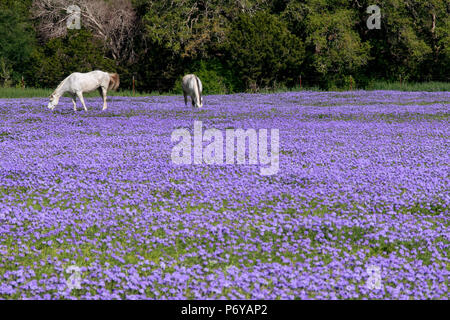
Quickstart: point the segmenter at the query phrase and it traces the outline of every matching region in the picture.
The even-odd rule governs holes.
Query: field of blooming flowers
[[[69,98],[63,98],[53,113],[46,108],[47,99],[0,99],[0,295],[1,299],[224,299],[347,299],[351,298],[410,299],[448,299],[449,257],[449,156],[450,152],[449,129],[450,92],[349,92],[303,92],[261,95],[242,94],[223,96],[206,96],[204,110],[186,109],[182,96],[126,98],[113,97],[106,112],[102,112],[100,98],[87,99],[88,112],[74,112]],[[280,129],[280,171],[274,176],[260,176],[258,166],[227,165],[219,166],[198,165],[178,166],[171,163],[171,132],[178,128],[192,129],[194,120],[202,120],[204,128]],[[79,266],[79,288],[68,287],[69,266]],[[379,270],[378,286],[368,285],[372,270]]]

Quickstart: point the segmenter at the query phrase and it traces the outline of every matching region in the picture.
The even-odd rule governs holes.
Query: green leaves
[[[308,18],[308,32],[307,43],[315,51],[312,55],[313,65],[316,71],[324,76],[339,78],[346,74],[356,73],[360,67],[366,65],[369,59],[369,44],[362,42],[354,27],[356,20],[352,11],[344,9],[329,13],[317,13],[311,14]]]
[[[79,30],[69,30],[68,35],[63,38],[58,38],[50,40],[43,48],[35,49],[32,55],[32,67],[29,71],[29,77],[37,80],[34,85],[44,87],[53,87],[70,74],[74,72],[88,72],[97,69],[109,71],[115,71],[116,67],[113,61],[104,57],[103,53],[103,49],[100,43],[92,38],[92,34],[88,31],[83,29]]]
[[[35,39],[36,21],[30,19],[31,0],[0,0],[0,84],[20,85],[21,76],[25,76],[27,86],[52,87],[70,72],[102,68],[121,72],[123,88],[131,89],[132,77],[137,78],[137,90],[168,92],[177,90],[177,79],[189,72],[200,73],[205,86],[205,92],[216,93],[280,88],[298,85],[300,75],[304,86],[319,86],[323,88],[348,88],[350,76],[354,79],[355,88],[361,88],[376,80],[401,81],[449,81],[450,67],[450,7],[445,0],[363,0],[354,1],[334,0],[170,0],[123,0],[125,10],[136,17],[136,32],[126,33],[125,45],[118,47],[104,40],[95,41],[98,30],[90,24],[82,24],[86,29],[64,36]],[[380,29],[368,29],[366,22],[370,15],[366,10],[371,4],[380,7],[381,20]],[[105,38],[120,42],[118,34],[112,32]],[[134,57],[130,60],[118,59],[122,56]],[[127,29],[127,24],[121,24],[122,31]],[[47,18],[51,31],[53,24]],[[119,16],[114,22],[121,21]],[[112,57],[113,61],[104,57]]]
[[[31,28],[31,24],[22,16],[20,11],[4,6],[0,4],[0,55],[2,63],[2,67],[0,71],[2,75],[0,80],[6,81],[7,74],[9,79],[13,78],[18,79],[23,71],[30,56],[34,43],[34,36]]]
[[[276,82],[283,84],[288,84],[300,74],[300,67],[304,59],[305,54],[303,42],[296,36],[289,32],[287,24],[276,16],[265,12],[259,12],[254,15],[243,14],[238,17],[232,24],[222,48],[226,53],[226,59],[228,64],[241,82],[241,89],[246,88],[259,89],[257,88],[273,87]]]

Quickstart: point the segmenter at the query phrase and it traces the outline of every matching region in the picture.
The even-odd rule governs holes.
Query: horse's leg
[[[186,107],[187,105],[188,100],[186,92],[183,90],[185,105]]]
[[[107,89],[103,87],[100,87],[101,94],[103,98],[103,107],[102,109],[103,111],[107,109]]]
[[[192,107],[195,107],[195,102],[193,97],[191,95],[191,99]]]
[[[103,100],[103,108],[102,110],[106,109],[105,108],[105,101],[104,97],[103,88],[100,86],[98,89],[98,91]]]
[[[77,95],[81,102],[86,112],[87,111],[88,111],[84,101],[83,96],[81,91],[79,91],[78,90]]]
[[[76,104],[76,95],[74,94],[72,94],[72,100],[74,108],[74,111],[77,111]]]

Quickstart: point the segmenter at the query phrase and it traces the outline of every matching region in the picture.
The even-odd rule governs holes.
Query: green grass
[[[373,81],[365,88],[357,88],[355,89],[376,90],[416,91],[426,91],[430,92],[439,91],[450,91],[450,82],[425,82],[421,83],[409,82],[401,82]],[[22,98],[45,97],[49,97],[54,89],[28,88],[4,88],[0,87],[0,98]],[[108,96],[121,96],[130,97],[134,96],[138,97],[149,96],[172,95],[180,95],[182,92],[171,91],[166,93],[154,92],[136,92],[134,93],[130,90],[123,90],[119,89],[119,91],[108,91]],[[290,88],[281,86],[280,87],[274,88],[261,89],[256,92],[261,93],[278,93],[287,92],[310,91],[325,91],[317,87],[300,87],[298,86]],[[99,93],[95,91],[84,95],[87,97],[98,97]],[[333,91],[347,91],[349,88],[333,88]],[[220,93],[210,93],[213,94],[222,94]]]
[[[54,89],[28,88],[4,88],[0,87],[0,98],[20,98],[49,97]],[[143,96],[155,96],[164,94],[156,92],[147,93],[143,92],[135,92],[135,94],[130,90],[121,90],[117,91],[108,91],[108,96],[123,96],[130,97],[134,96],[138,97]],[[85,97],[98,97],[101,95],[96,91],[84,94]],[[174,93],[166,93],[164,95],[170,95]],[[67,94],[63,96],[68,96]]]
[[[4,88],[0,87],[0,98],[38,98],[40,97],[45,98],[50,96],[54,89],[28,88]],[[164,93],[156,92],[158,91],[148,92],[137,92],[137,91],[133,94],[132,90],[120,90],[118,91],[108,91],[108,96],[140,97],[149,96],[162,96],[181,95],[181,92],[172,91]],[[304,88],[297,87],[291,88],[281,87],[274,89],[263,89],[258,91],[258,93],[273,93],[292,92],[305,90],[312,91],[320,91],[320,88],[316,87],[302,87]],[[99,93],[96,91],[91,92],[82,94],[87,98],[92,97],[98,97]],[[210,93],[213,94],[223,94],[221,93]],[[68,96],[66,93],[64,96]]]
[[[408,91],[426,91],[430,92],[439,91],[450,91],[450,82],[425,82],[421,83],[413,82],[398,82],[374,81],[368,85],[367,90],[385,90]]]
[[[368,86],[364,87],[354,87],[354,90],[381,90],[404,91],[422,91],[431,92],[446,91],[450,91],[450,82],[401,82],[375,81],[371,81]],[[289,88],[282,86],[275,88],[265,89],[261,89],[256,92],[261,93],[277,93],[288,92],[311,91],[337,91],[341,92],[350,90],[348,87],[333,87],[326,90],[321,88],[317,86],[305,86],[301,87],[297,85],[297,86]]]
[[[8,88],[0,87],[0,98],[21,98],[42,97],[48,97],[52,93],[52,89],[48,89],[26,88],[25,89],[19,88]]]

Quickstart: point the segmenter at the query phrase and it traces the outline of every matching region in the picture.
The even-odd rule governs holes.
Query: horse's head
[[[49,101],[50,99],[48,106],[48,108],[53,110],[58,103],[59,103],[59,98],[61,97],[57,96],[54,92],[51,96],[50,94]]]
[[[199,101],[196,103],[196,107],[201,108],[203,107],[203,97],[200,97]]]

